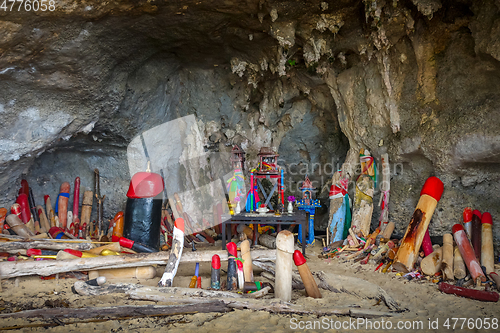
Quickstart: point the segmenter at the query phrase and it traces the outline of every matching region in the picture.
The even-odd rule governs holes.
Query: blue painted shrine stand
[[[309,220],[308,227],[309,231],[308,236],[306,241],[308,245],[310,244],[314,244],[315,241],[314,236],[314,219],[315,209],[321,206],[319,200],[312,198],[315,191],[315,189],[307,175],[306,174],[305,180],[300,188],[303,193],[303,197],[301,200],[297,200],[297,206],[299,210],[303,210],[309,213]],[[299,229],[299,240],[302,239],[302,227],[300,224]]]
[[[297,201],[297,206],[299,210],[303,210],[309,213],[308,230],[309,232],[306,241],[307,244],[314,244],[315,241],[314,236],[314,218],[315,210],[316,208],[321,206],[321,205],[318,200],[310,200],[309,204],[306,204],[304,199]],[[302,237],[302,225],[299,225],[299,235],[298,240],[304,239]]]

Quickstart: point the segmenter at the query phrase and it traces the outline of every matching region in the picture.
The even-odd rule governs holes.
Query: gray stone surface
[[[440,235],[461,219],[463,207],[468,206],[493,213],[495,243],[500,244],[499,176],[500,150],[500,94],[499,1],[414,1],[410,2],[340,1],[334,2],[248,1],[203,2],[189,1],[136,1],[102,2],[57,1],[55,12],[0,12],[0,119],[3,125],[0,137],[0,205],[8,207],[13,203],[23,174],[32,183],[38,204],[45,193],[55,197],[61,182],[82,178],[82,186],[92,186],[92,170],[99,167],[103,179],[102,194],[106,194],[105,217],[110,218],[124,205],[129,176],[126,158],[127,145],[140,133],[163,123],[187,115],[196,116],[205,152],[229,152],[232,144],[240,144],[247,152],[247,170],[255,166],[260,146],[275,146],[287,171],[287,194],[299,195],[297,187],[307,172],[325,206],[318,210],[315,228],[324,230],[327,220],[328,188],[332,170],[343,165],[355,181],[359,148],[367,148],[377,160],[386,151],[393,165],[390,212],[398,234],[404,233],[426,177],[436,174],[445,184],[445,191],[430,227],[431,235]],[[377,224],[379,209],[375,206],[372,227]],[[211,170],[204,177],[217,177]]]

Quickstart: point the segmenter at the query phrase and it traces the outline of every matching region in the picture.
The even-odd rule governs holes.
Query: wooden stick
[[[405,234],[401,242],[401,244],[394,260],[393,267],[400,271],[409,270],[407,271],[412,271],[420,250],[424,236],[438,202],[440,199],[443,192],[443,183],[436,177],[429,177],[426,181],[421,192],[421,196]]]
[[[75,250],[84,251],[94,248],[94,245],[89,242],[82,243],[64,242],[33,241],[27,242],[0,242],[0,251],[8,251],[20,249],[39,249],[58,250],[71,249]]]
[[[64,231],[68,227],[67,224],[67,220],[68,204],[69,200],[70,186],[69,182],[63,182],[60,187],[60,194],[58,198],[57,208],[58,210],[58,216],[61,227]]]
[[[177,218],[175,222],[173,233],[172,248],[170,252],[164,274],[158,283],[159,286],[167,287],[171,287],[178,268],[179,263],[182,255],[184,244],[184,220],[181,218]]]
[[[45,208],[48,215],[48,219],[50,224],[50,227],[54,227],[56,226],[55,217],[55,213],[53,209],[49,195],[45,195],[44,197],[45,203]]]
[[[441,248],[435,250],[429,255],[424,258],[421,263],[420,266],[423,273],[430,276],[434,276],[435,274],[441,270],[442,263],[443,257],[443,247],[439,247]]]
[[[291,301],[292,291],[292,259],[294,248],[294,236],[289,230],[283,230],[278,235],[276,239],[276,280],[275,293],[276,297],[286,302]]]
[[[81,281],[77,281],[74,286],[76,291],[82,295],[103,295],[112,292],[119,292],[128,294],[130,298],[138,300],[147,300],[161,302],[188,303],[196,303],[207,304],[207,297],[212,297],[232,308],[239,309],[248,309],[258,311],[266,311],[274,313],[304,314],[323,315],[344,315],[356,317],[374,318],[384,316],[394,316],[395,313],[374,311],[365,309],[333,308],[330,307],[312,310],[308,307],[300,306],[278,302],[274,302],[267,300],[259,300],[248,298],[236,293],[214,291],[192,288],[166,288],[144,287],[139,285],[129,284],[108,284],[98,287],[90,286]]]
[[[113,269],[106,269],[89,271],[89,280],[102,276],[106,277],[108,279],[128,279],[132,278],[143,279],[153,279],[156,275],[156,269],[152,266],[146,266],[142,267],[119,268]]]
[[[443,257],[441,269],[443,273],[443,280],[454,280],[453,263],[453,236],[450,234],[443,234]]]
[[[224,303],[216,300],[196,304],[174,305],[130,305],[106,307],[67,308],[37,309],[4,314],[0,314],[0,319],[25,318],[41,317],[44,320],[52,321],[55,320],[62,320],[70,318],[80,319],[103,318],[111,319],[153,316],[163,316],[185,314],[216,312],[225,312],[229,310]]]
[[[21,220],[18,216],[14,214],[11,214],[6,217],[6,221],[13,231],[17,234],[24,237],[29,237],[34,236],[34,233],[27,228],[27,227]]]
[[[486,212],[483,213],[481,223],[482,221],[481,254],[481,265],[485,267],[487,274],[494,272],[494,250],[493,243],[492,222],[492,218],[490,213]]]
[[[92,210],[93,200],[93,192],[91,191],[85,191],[83,195],[82,207],[81,212],[81,221],[82,225],[85,224],[88,228],[90,224],[90,219]],[[83,232],[86,233],[86,231]]]
[[[295,250],[293,257],[295,265],[297,266],[300,275],[305,287],[307,296],[314,298],[322,298],[322,296],[315,281],[303,255],[299,250]]]
[[[486,278],[475,255],[474,250],[468,238],[462,225],[460,224],[455,224],[452,228],[453,236],[458,247],[461,255],[471,275],[473,281],[476,282],[479,280],[482,282],[486,282]]]
[[[245,240],[240,243],[241,255],[243,262],[244,278],[245,282],[253,282],[254,280],[252,263],[252,259],[250,249],[250,242],[247,240]]]
[[[458,279],[462,279],[465,278],[466,274],[465,264],[462,258],[459,250],[458,247],[455,247],[454,252],[454,261],[453,263],[454,277]]]

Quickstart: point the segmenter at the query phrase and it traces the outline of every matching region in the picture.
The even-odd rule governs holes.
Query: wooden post
[[[462,258],[459,250],[458,247],[455,247],[454,252],[454,256],[453,267],[454,277],[458,279],[461,279],[465,278],[466,274],[465,264]]]
[[[471,244],[474,250],[475,255],[478,261],[482,260],[481,259],[481,247],[482,227],[481,218],[482,218],[481,214],[479,210],[474,210],[473,213],[472,220],[471,224],[472,232],[470,240],[471,240]]]
[[[80,224],[79,213],[80,183],[80,178],[76,176],[75,181],[74,187],[73,204],[73,220],[75,228],[75,235],[77,238],[79,234]]]
[[[292,259],[294,247],[294,238],[292,233],[287,230],[283,230],[278,235],[276,239],[276,275],[275,297],[287,302],[291,301],[292,291]]]
[[[371,221],[373,210],[373,203],[374,183],[372,178],[368,175],[362,174],[356,182],[356,187],[355,200],[353,205],[352,226],[353,230],[357,232],[361,231],[365,237],[370,233],[370,229]]]
[[[81,221],[82,225],[85,225],[87,229],[90,227],[90,219],[92,210],[93,200],[93,192],[91,191],[85,191],[83,195],[82,207],[81,211]],[[87,231],[87,230],[83,230],[86,236],[91,236]]]
[[[440,200],[444,187],[442,182],[436,177],[429,177],[426,181],[421,192],[421,196],[418,203],[409,225],[403,238],[401,244],[394,260],[393,267],[400,271],[409,270],[407,271],[412,271],[420,250],[424,236],[438,202]]]
[[[237,256],[237,247],[235,243],[231,242],[226,245],[228,252],[228,258],[227,281],[227,290],[232,290],[236,291],[238,288],[238,282],[237,278],[238,278],[236,258]]]
[[[482,228],[481,251],[481,263],[486,269],[487,274],[494,272],[494,250],[493,246],[492,223],[492,218],[490,213],[486,212],[482,214]]]
[[[453,261],[454,260],[453,255],[453,236],[450,234],[443,234],[443,259],[441,268],[443,273],[443,280],[454,280]]]
[[[243,260],[244,281],[247,282],[252,282],[254,281],[253,270],[251,254],[250,249],[250,244],[248,240],[245,240],[241,242],[240,246],[241,252],[241,256]]]
[[[299,250],[295,250],[293,256],[294,262],[297,267],[302,280],[305,287],[306,292],[309,297],[316,298],[323,298],[309,268],[303,255]]]
[[[478,278],[482,282],[486,282],[486,278],[475,255],[474,250],[468,238],[462,225],[456,223],[452,228],[453,236],[458,247],[461,255],[469,271],[474,282],[478,282]]]
[[[97,168],[94,170],[95,180],[95,194],[97,201],[97,211],[98,235],[97,237],[99,240],[102,234],[103,214],[103,202],[105,198],[105,195],[103,196],[100,195],[100,178],[99,171]]]
[[[18,235],[25,237],[29,237],[34,236],[34,233],[28,229],[18,216],[14,214],[11,214],[6,217],[6,221],[13,231]]]
[[[69,198],[70,186],[69,182],[63,182],[60,187],[60,192],[59,194],[57,207],[58,213],[59,222],[62,229],[66,230],[67,226],[67,220],[68,204]]]
[[[158,286],[171,287],[173,283],[173,279],[176,274],[182,253],[184,245],[184,219],[180,218],[175,219],[173,235],[172,246],[169,258],[163,275],[158,284]]]
[[[56,225],[55,218],[55,214],[53,208],[51,204],[50,196],[49,195],[45,195],[44,198],[45,204],[45,208],[48,215],[48,219],[50,224],[50,227],[55,227]]]
[[[43,232],[48,232],[50,228],[50,224],[48,220],[45,212],[43,208],[43,206],[39,205],[37,206],[36,207],[38,216],[39,216],[41,228],[46,231]]]
[[[470,207],[466,207],[463,211],[463,220],[464,228],[469,239],[471,239],[472,235],[472,222],[471,224],[472,218],[472,210]]]
[[[143,279],[153,279],[156,275],[156,269],[152,266],[144,266],[142,267],[131,267],[127,268],[107,269],[89,271],[89,279],[94,279],[98,277],[105,277],[108,279],[128,279],[132,278]]]

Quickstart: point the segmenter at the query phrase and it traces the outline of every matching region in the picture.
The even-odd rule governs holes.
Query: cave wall
[[[287,194],[300,195],[296,188],[307,172],[318,189],[318,195],[326,205],[331,172],[341,167],[355,179],[359,148],[368,148],[377,159],[387,151],[392,164],[390,217],[397,225],[396,233],[403,234],[416,203],[421,186],[427,177],[435,174],[444,181],[445,191],[430,227],[431,235],[440,235],[461,219],[462,209],[468,205],[483,211],[491,211],[495,222],[500,215],[498,206],[500,149],[500,92],[497,88],[500,80],[500,3],[496,1],[313,1],[298,5],[290,1],[200,2],[127,1],[100,3],[89,1],[84,4],[69,1],[58,2],[55,12],[36,13],[0,13],[0,25],[5,33],[0,36],[0,118],[4,126],[0,143],[1,205],[11,206],[22,175],[30,181],[39,203],[44,193],[55,196],[62,181],[73,181],[78,174],[82,179],[82,186],[92,188],[92,170],[99,167],[103,180],[102,193],[107,195],[104,215],[109,218],[125,205],[125,195],[130,177],[126,163],[126,146],[138,134],[159,124],[187,115],[196,115],[206,152],[228,152],[233,144],[239,144],[247,151],[247,169],[256,164],[256,155],[260,146],[275,146],[280,154],[280,162],[287,170]],[[316,229],[324,229],[327,223],[326,206],[317,214]],[[494,227],[496,245],[500,243],[500,228]],[[372,224],[377,224],[379,212],[376,207]]]

